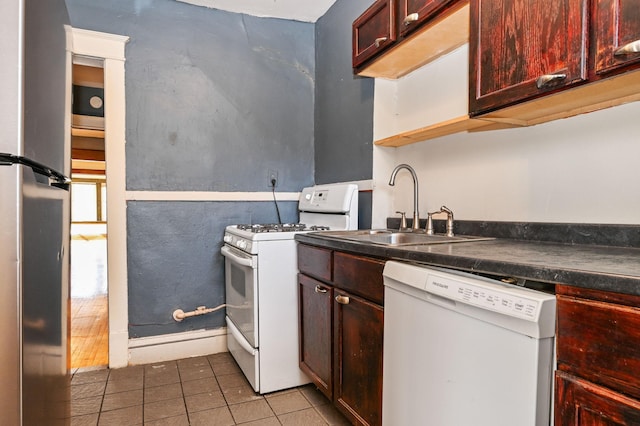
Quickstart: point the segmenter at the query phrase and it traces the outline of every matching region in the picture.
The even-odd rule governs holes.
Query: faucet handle
[[[425,233],[428,235],[434,235],[433,220],[432,218],[433,214],[437,213],[438,212],[433,212],[429,213],[428,211],[427,216],[427,221],[425,229]]]
[[[401,215],[401,220],[399,230],[405,230],[409,227],[407,227],[406,213],[401,211],[396,211],[396,213]]]
[[[453,211],[443,205],[442,207],[441,205],[441,211],[447,213],[446,235],[449,237],[453,237],[454,235],[453,229],[454,225],[454,218]]]

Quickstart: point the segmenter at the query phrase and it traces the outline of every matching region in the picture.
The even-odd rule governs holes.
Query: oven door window
[[[255,299],[257,295],[257,276],[255,266],[257,262],[255,257],[241,252],[231,247],[225,246],[222,252],[225,257],[225,275],[226,309],[227,315],[252,347],[258,348],[258,339],[256,334],[257,326],[257,305]]]

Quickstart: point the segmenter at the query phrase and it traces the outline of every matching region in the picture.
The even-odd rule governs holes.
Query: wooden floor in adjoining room
[[[101,295],[91,298],[73,298],[71,302],[72,315],[71,324],[71,368],[78,368],[100,366],[108,366],[108,310],[107,295]]]
[[[71,243],[71,334],[70,338],[71,354],[71,369],[108,366],[108,300],[106,267],[107,263],[106,236],[101,235],[97,236],[73,235]]]

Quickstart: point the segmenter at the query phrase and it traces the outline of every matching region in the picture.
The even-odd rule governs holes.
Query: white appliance
[[[69,20],[64,0],[38,1],[17,0],[3,3],[0,19],[0,127],[2,134],[0,141],[0,292],[0,390],[0,425],[51,425],[68,424],[70,413],[70,378],[68,368],[69,345],[68,332],[70,217],[69,179],[64,175],[70,172],[70,132],[67,115],[70,110],[71,79],[66,30]]]
[[[388,261],[384,270],[385,300],[384,346],[383,425],[494,426],[541,426],[551,424],[551,415],[554,338],[555,332],[555,295],[503,283],[499,281],[464,273],[392,261]]]
[[[298,320],[297,247],[294,238],[296,233],[331,229],[336,230],[357,229],[358,203],[358,192],[356,184],[334,184],[304,188],[299,199],[300,224],[251,224],[226,226],[222,251],[225,261],[226,319],[228,330],[227,343],[229,351],[234,357],[254,389],[261,394],[302,385],[310,381],[298,367]]]

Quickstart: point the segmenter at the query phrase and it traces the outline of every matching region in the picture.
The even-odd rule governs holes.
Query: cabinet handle
[[[566,79],[568,75],[564,74],[548,74],[540,76],[536,80],[536,85],[538,89],[548,88]]]
[[[614,52],[614,56],[623,56],[633,54],[640,53],[640,40],[636,40],[636,41],[631,42],[619,48]]]
[[[380,38],[376,38],[374,42],[376,48],[380,47],[380,45],[384,42],[388,40],[388,38],[386,37],[378,37]]]
[[[411,13],[404,18],[403,23],[405,26],[409,26],[411,23],[416,22],[419,18],[419,14],[417,13]]]
[[[315,292],[318,293],[327,293],[327,289],[323,288],[319,285],[316,285],[315,288]]]
[[[350,300],[348,296],[345,296],[339,295],[335,297],[335,300],[339,303],[345,305],[349,304]]]

